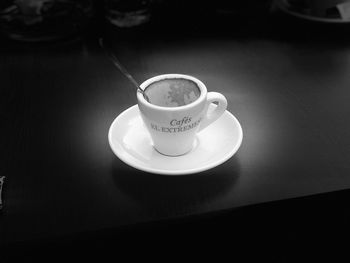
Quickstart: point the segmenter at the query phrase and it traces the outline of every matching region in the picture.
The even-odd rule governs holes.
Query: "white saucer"
[[[112,150],[120,160],[131,166],[140,170],[156,174],[175,175],[180,175],[197,173],[218,166],[230,158],[236,153],[242,142],[243,134],[241,126],[237,119],[229,112],[227,111],[216,121],[198,134],[194,148],[188,153],[182,156],[170,157],[161,154],[153,148],[150,136],[140,116],[138,106],[134,105],[123,112],[114,120],[110,127],[108,137],[110,146]],[[212,103],[211,107],[216,107]]]

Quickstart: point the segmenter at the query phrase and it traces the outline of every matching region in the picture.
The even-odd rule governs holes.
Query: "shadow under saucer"
[[[177,176],[172,176],[146,173],[126,165],[116,158],[112,165],[112,174],[115,185],[119,190],[143,207],[147,209],[148,214],[165,217],[192,214],[198,212],[204,212],[206,205],[211,204],[218,201],[230,192],[240,175],[240,167],[238,158],[235,155],[230,161],[223,164],[216,168],[212,169],[196,174]]]

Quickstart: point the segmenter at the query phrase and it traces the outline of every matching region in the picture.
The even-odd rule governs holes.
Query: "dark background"
[[[174,258],[182,260],[191,254],[195,259],[264,260],[275,262],[294,262],[301,259],[314,260],[327,257],[333,260],[346,252],[342,247],[348,245],[350,216],[349,205],[349,110],[348,102],[349,94],[349,24],[331,25],[300,20],[278,12],[271,13],[271,1],[216,1],[211,3],[198,1],[164,1],[156,6],[150,23],[136,28],[118,29],[105,22],[101,2],[96,2],[96,13],[89,24],[78,35],[53,42],[37,43],[23,43],[10,40],[2,36],[0,48],[0,74],[2,81],[0,88],[1,138],[0,143],[1,173],[7,175],[4,191],[4,207],[0,215],[0,251],[5,260],[21,258],[100,260],[140,257],[165,260]],[[204,173],[200,179],[193,177],[173,179],[170,183],[167,178],[144,174],[118,162],[108,148],[104,133],[117,112],[135,103],[131,94],[125,91],[108,93],[116,82],[128,85],[97,46],[97,38],[104,37],[135,77],[141,80],[165,70],[179,69],[202,76],[207,83],[216,84],[219,78],[230,79],[231,66],[244,86],[233,91],[222,82],[221,91],[230,98],[230,109],[242,123],[244,134],[244,143],[234,158],[216,169]],[[237,189],[238,200],[224,199],[221,209],[204,209],[200,206],[229,193],[235,194]],[[174,60],[177,54],[186,59],[181,52],[175,53],[180,47],[188,52],[188,65],[167,61],[167,51]],[[90,113],[97,125],[86,136],[78,137],[90,119],[80,119]],[[194,69],[202,61],[213,61],[209,76],[207,69]],[[281,133],[260,123],[255,114],[270,122],[274,128],[281,128]],[[263,131],[273,132],[260,141],[256,129],[258,123]],[[216,48],[220,55],[218,61],[209,53]],[[286,55],[293,66],[283,68]],[[238,49],[237,53],[230,53],[229,44]],[[145,62],[150,53],[154,57],[150,62]],[[278,121],[285,117],[289,118],[279,126]],[[122,99],[118,105],[114,102],[119,95]],[[155,185],[162,186],[164,190],[157,191]],[[148,211],[139,216],[138,211]],[[165,196],[164,204],[159,200]],[[86,144],[93,137],[93,143]],[[271,148],[264,151],[264,145]]]

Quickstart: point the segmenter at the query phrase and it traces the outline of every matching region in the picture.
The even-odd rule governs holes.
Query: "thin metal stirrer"
[[[137,82],[132,76],[120,62],[110,49],[105,46],[102,38],[99,38],[99,43],[101,48],[106,52],[108,56],[116,67],[120,70],[123,75],[128,78],[131,83],[136,87],[139,92],[141,92],[146,100],[149,101],[149,100],[147,96],[144,92],[144,91]]]

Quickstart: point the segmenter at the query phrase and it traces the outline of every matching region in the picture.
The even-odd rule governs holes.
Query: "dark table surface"
[[[30,47],[3,40],[0,51],[0,100],[1,136],[0,141],[1,175],[7,176],[4,191],[4,207],[0,215],[0,245],[11,245],[80,238],[99,233],[103,236],[125,227],[157,222],[161,225],[164,220],[194,218],[194,222],[216,213],[228,225],[245,212],[244,207],[252,207],[256,214],[249,214],[244,220],[250,224],[260,226],[273,218],[284,219],[291,216],[299,222],[307,219],[306,215],[349,217],[346,207],[350,185],[350,46],[345,27],[313,24],[305,26],[304,22],[269,19],[246,23],[239,19],[231,27],[216,27],[206,24],[198,29],[198,24],[181,29],[172,26],[167,33],[160,28],[125,31],[106,29],[73,42]],[[107,140],[108,129],[114,119],[124,110],[136,104],[135,93],[131,84],[114,66],[98,46],[97,33],[101,33],[120,60],[140,82],[158,74],[169,73],[182,73],[192,75],[203,81],[210,91],[217,91],[224,94],[228,101],[228,109],[241,123],[244,135],[242,146],[233,157],[220,166],[198,174],[182,176],[169,176],[149,174],[127,166],[112,153]],[[334,211],[335,203],[340,210]]]

